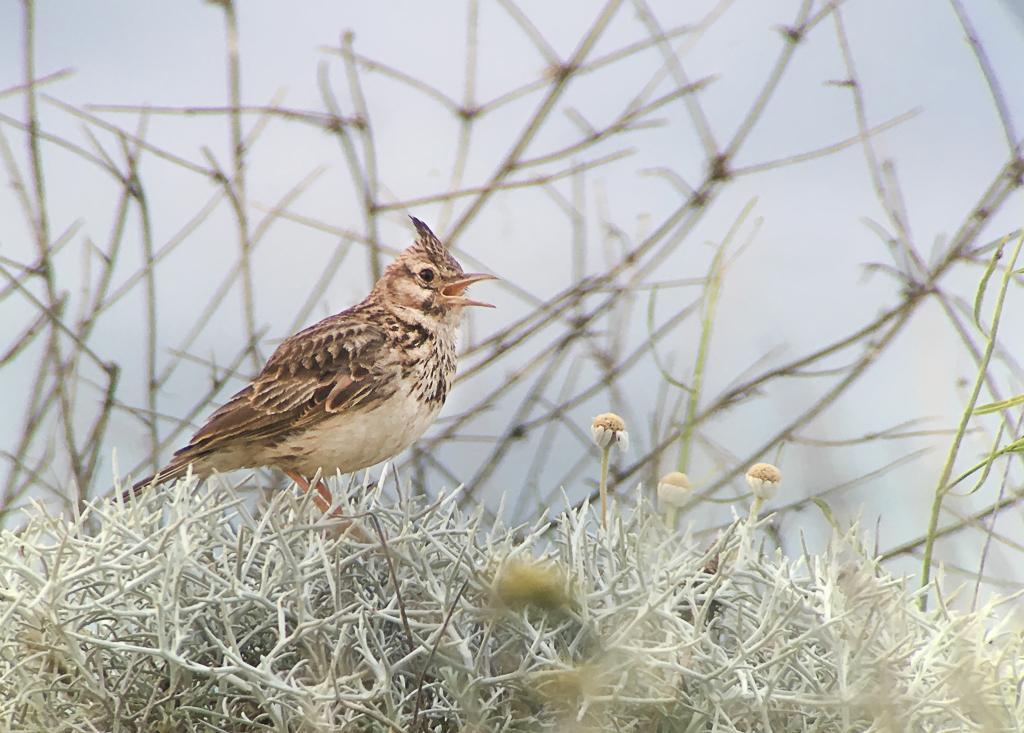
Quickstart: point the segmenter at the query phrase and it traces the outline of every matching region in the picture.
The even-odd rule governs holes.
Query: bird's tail
[[[172,462],[158,471],[158,472],[136,482],[129,488],[122,491],[122,501],[126,503],[133,500],[137,496],[144,490],[151,486],[156,486],[167,481],[176,479],[186,475],[190,464],[186,463]]]

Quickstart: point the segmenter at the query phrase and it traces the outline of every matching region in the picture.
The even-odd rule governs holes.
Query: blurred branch
[[[469,483],[457,501],[482,504],[479,521],[492,522],[500,489],[518,495],[503,511],[514,521],[532,517],[564,492],[580,505],[596,486],[585,416],[612,409],[627,417],[635,452],[609,467],[620,501],[627,482],[654,483],[676,449],[698,486],[694,504],[705,527],[721,527],[729,509],[713,502],[744,500],[735,480],[750,462],[779,457],[849,467],[846,452],[883,445],[902,452],[830,479],[816,497],[867,497],[915,459],[916,475],[934,473],[927,450],[948,429],[914,429],[914,413],[871,425],[868,371],[895,370],[897,347],[935,339],[925,304],[935,302],[952,363],[974,362],[979,386],[995,401],[1024,390],[1024,372],[1011,342],[980,336],[962,278],[989,259],[1024,170],[1011,114],[1018,92],[957,0],[943,8],[964,30],[1009,148],[984,193],[962,206],[956,231],[932,248],[914,238],[918,178],[900,179],[902,144],[918,102],[911,94],[884,108],[907,111],[875,122],[873,91],[856,69],[882,50],[851,41],[843,17],[864,11],[854,0],[761,8],[778,35],[744,37],[775,49],[752,60],[723,44],[747,11],[729,0],[670,13],[649,0],[608,0],[563,27],[516,0],[489,5],[473,0],[447,18],[456,67],[448,76],[392,52],[358,53],[352,31],[324,50],[308,103],[243,104],[242,75],[259,60],[238,49],[247,5],[223,0],[226,104],[95,103],[66,69],[36,77],[34,2],[23,0],[21,79],[0,92],[0,150],[13,217],[2,227],[0,295],[7,330],[0,345],[0,366],[17,386],[21,417],[5,447],[0,521],[12,523],[14,504],[41,497],[70,505],[110,485],[100,475],[115,443],[133,471],[155,462],[236,384],[260,368],[260,317],[270,317],[273,341],[307,324],[315,312],[347,305],[408,241],[407,212],[427,217],[466,267],[502,274],[498,317],[469,319],[456,391],[447,412],[402,468],[396,490],[430,493],[438,483]],[[789,274],[810,266],[807,251],[843,246],[875,247],[877,235],[888,255],[862,266],[874,287],[841,324],[808,343],[798,321],[748,340],[762,304],[782,294],[747,270],[746,244],[767,239]],[[799,164],[799,186],[818,185],[816,164],[846,163],[855,145],[863,156],[862,172],[820,184],[850,189],[868,236],[816,229],[803,195],[787,195]],[[984,567],[991,547],[1020,552],[992,522],[1015,490],[1024,456],[1013,455],[985,506],[996,507],[978,540],[977,587],[996,580]],[[777,199],[781,182],[786,216],[774,208],[743,246],[716,253],[704,243],[726,241],[736,201]],[[990,446],[1020,423],[1011,405],[970,423],[970,438]],[[414,176],[390,142],[427,123],[438,126]],[[709,306],[724,268],[746,286],[724,289],[716,311],[694,319],[702,288]],[[271,270],[299,243],[303,276]],[[798,103],[818,81],[826,115]],[[781,520],[807,503],[807,492],[775,507]],[[840,73],[812,67],[825,51],[843,64]],[[432,680],[420,677],[422,698],[418,722],[426,720]],[[1007,304],[1014,302],[1024,274],[1007,272]],[[295,172],[296,153],[316,145],[316,158]],[[963,398],[951,375],[941,405]],[[772,135],[810,125],[821,133],[808,137]],[[697,380],[680,368],[695,351]],[[446,642],[437,637],[424,652],[441,656]],[[130,322],[132,349],[116,343]],[[856,428],[845,429],[850,404],[857,408]],[[452,603],[445,635],[460,623]],[[791,333],[800,346],[783,360]],[[932,544],[948,535],[936,524]]]

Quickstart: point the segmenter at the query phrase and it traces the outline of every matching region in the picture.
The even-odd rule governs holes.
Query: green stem
[[[679,472],[688,472],[694,428],[710,351],[710,344],[717,311],[717,307],[722,288],[725,268],[724,261],[727,249],[730,244],[756,203],[756,199],[752,199],[742,210],[717,249],[710,265],[706,279],[700,336],[686,406],[677,464]]]
[[[950,479],[953,468],[960,446],[984,383],[988,366],[997,343],[996,338],[1006,293],[1014,274],[1014,268],[1024,242],[1024,233],[1018,240],[1012,256],[1006,266],[994,309],[985,350],[979,362],[975,381],[970,398],[962,413],[961,418],[933,497],[923,553],[921,580],[921,588],[926,587],[930,581],[930,571],[943,498],[951,490]],[[1001,255],[1006,242],[1005,238],[992,257],[990,268],[994,267]],[[922,610],[927,609],[927,594],[921,594],[919,603]],[[987,275],[976,296],[978,300],[983,296],[984,285],[987,280]]]

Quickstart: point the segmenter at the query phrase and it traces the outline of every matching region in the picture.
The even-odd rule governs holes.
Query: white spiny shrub
[[[963,616],[942,609],[922,614],[902,585],[867,559],[855,536],[837,537],[828,553],[793,560],[757,551],[759,528],[739,520],[710,547],[670,533],[645,505],[601,532],[589,511],[568,512],[553,529],[487,527],[478,514],[461,514],[451,496],[430,505],[384,499],[378,486],[361,487],[341,509],[350,520],[327,522],[309,503],[283,491],[253,516],[238,493],[211,480],[205,488],[184,480],[161,492],[150,491],[129,506],[99,501],[73,523],[35,512],[20,531],[0,536],[0,729],[16,731],[607,731],[1017,731],[1024,721],[1020,689],[1022,648],[1021,635],[1003,630],[993,608]]]

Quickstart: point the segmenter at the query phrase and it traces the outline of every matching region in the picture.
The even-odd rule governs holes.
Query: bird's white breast
[[[280,461],[310,478],[318,469],[323,469],[324,475],[331,475],[338,471],[348,473],[379,463],[398,454],[420,437],[434,420],[440,408],[440,403],[427,404],[412,396],[409,390],[403,387],[373,410],[338,414],[323,421],[310,430],[290,436],[272,449]]]

